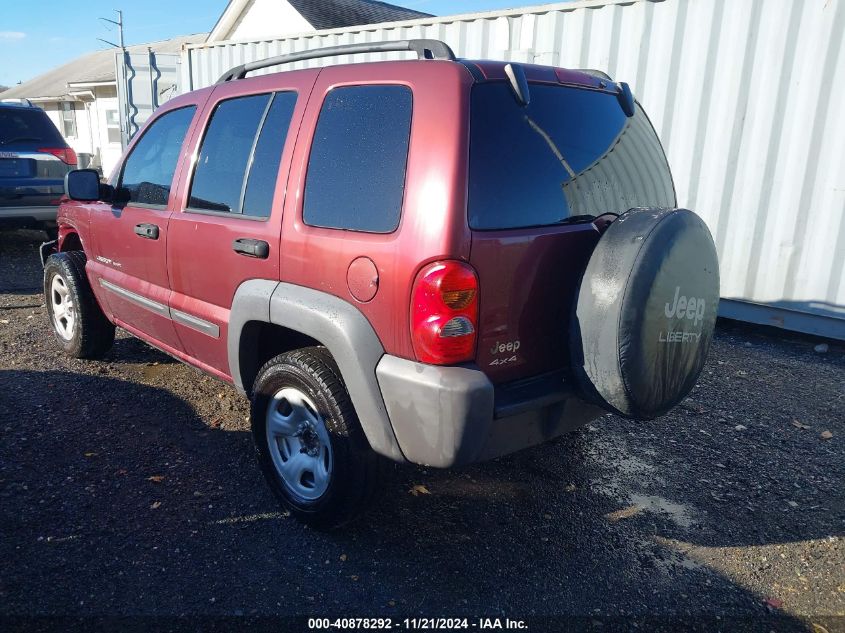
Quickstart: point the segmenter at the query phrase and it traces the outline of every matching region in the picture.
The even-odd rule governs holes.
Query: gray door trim
[[[170,313],[173,320],[174,321],[189,328],[209,336],[216,339],[219,338],[220,332],[219,326],[200,318],[184,312],[171,308]]]
[[[194,330],[216,339],[220,337],[220,329],[218,325],[195,316],[178,310],[172,309],[165,305],[126,289],[100,277],[98,281],[102,287],[118,296],[152,312]]]
[[[97,279],[101,287],[116,295],[165,318],[171,319],[170,310],[167,306],[135,293],[102,278]]]

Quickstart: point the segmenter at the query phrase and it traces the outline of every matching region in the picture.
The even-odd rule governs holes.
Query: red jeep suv
[[[322,48],[238,66],[210,87],[177,97],[158,110],[130,145],[107,185],[87,169],[70,172],[58,218],[60,239],[43,247],[47,309],[58,342],[71,357],[96,358],[108,352],[117,325],[165,352],[233,385],[252,400],[252,426],[259,463],[273,492],[297,518],[316,526],[334,526],[350,519],[373,493],[382,458],[448,468],[533,446],[610,411],[635,419],[659,417],[683,399],[699,377],[711,341],[718,304],[718,266],[711,235],[695,213],[677,208],[673,183],[660,141],[629,88],[601,73],[492,61],[457,60],[447,45],[429,39]],[[308,58],[398,50],[417,52],[418,60],[337,65],[244,78],[250,71]]]

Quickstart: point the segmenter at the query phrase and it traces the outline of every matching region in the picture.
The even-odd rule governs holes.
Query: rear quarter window
[[[470,227],[478,231],[553,225],[575,216],[595,216],[607,212],[621,213],[638,206],[675,206],[675,197],[671,174],[660,143],[645,114],[638,105],[634,117],[626,117],[615,95],[586,89],[553,85],[531,84],[529,106],[518,104],[507,83],[477,84],[472,91],[468,218]]]
[[[368,85],[336,88],[327,94],[322,107],[313,140],[307,170],[303,212],[304,223],[314,226],[377,233],[390,233],[398,227],[403,199],[412,110],[412,93],[408,87],[399,85]]]

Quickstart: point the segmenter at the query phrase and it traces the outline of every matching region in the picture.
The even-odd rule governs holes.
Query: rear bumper
[[[471,367],[438,367],[384,355],[376,367],[376,375],[395,436],[404,455],[410,462],[437,467],[449,467],[489,459],[541,443],[584,424],[604,413],[601,409],[580,400],[559,374],[505,387],[495,387],[481,370]]]
[[[57,217],[58,205],[52,205],[50,206],[0,206],[0,222],[10,223],[15,222],[19,222],[24,225],[27,220],[34,222],[55,222]]]

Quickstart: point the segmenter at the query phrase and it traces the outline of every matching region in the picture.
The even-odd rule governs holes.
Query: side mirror
[[[97,201],[99,200],[110,201],[113,195],[113,188],[108,185],[104,185],[100,183],[100,175],[96,170],[90,169],[81,169],[68,172],[65,177],[65,192],[69,199],[87,202]]]

